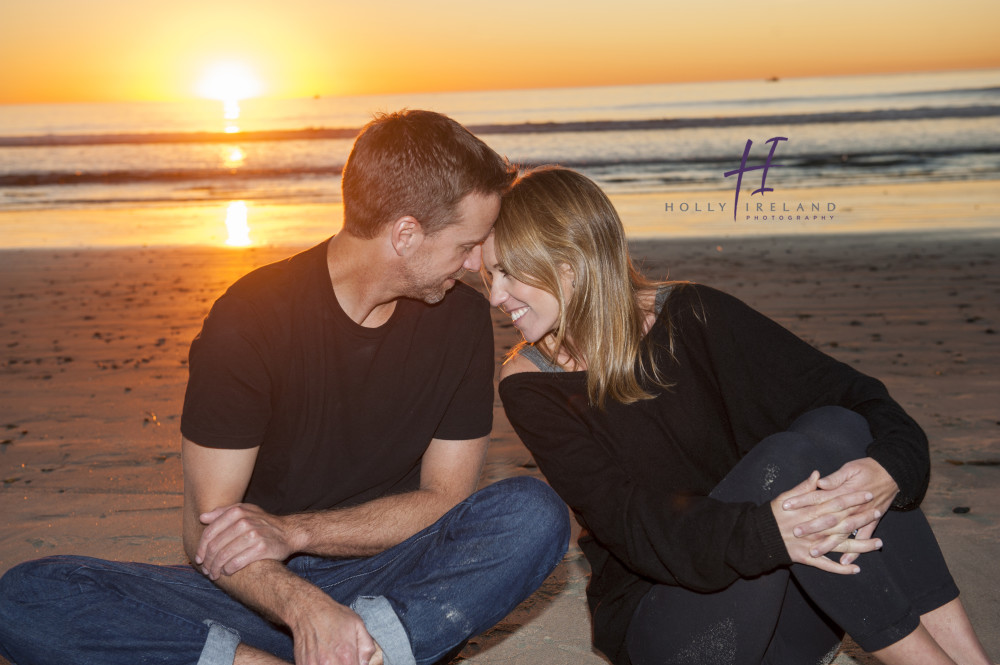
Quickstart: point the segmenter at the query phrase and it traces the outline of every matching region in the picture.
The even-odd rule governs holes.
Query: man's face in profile
[[[455,210],[456,220],[436,233],[424,236],[423,241],[406,268],[406,296],[432,304],[439,302],[465,271],[479,271],[482,261],[482,244],[488,236],[499,213],[500,197],[497,193],[485,194],[474,192],[461,199]]]

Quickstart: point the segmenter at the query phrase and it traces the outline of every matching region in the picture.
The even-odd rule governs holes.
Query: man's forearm
[[[295,610],[305,601],[310,599],[315,591],[322,595],[320,590],[308,581],[289,570],[282,562],[271,560],[260,560],[231,575],[224,575],[215,580],[216,584],[234,598],[274,623],[291,627],[295,621]]]
[[[369,556],[393,547],[432,524],[475,491],[486,455],[488,435],[477,439],[459,440],[433,439],[422,457],[420,489],[407,493],[383,497],[351,508],[295,515],[289,519],[295,550],[323,556]]]
[[[198,523],[189,539],[195,548],[188,553],[193,563],[212,580],[218,580],[225,575],[231,576],[256,561],[267,560],[282,561],[297,553],[334,557],[355,557],[370,556],[395,546],[434,522],[462,499],[465,495],[424,489],[384,498],[351,508],[280,516],[272,515],[252,504],[237,504],[221,507],[199,516],[198,521],[207,525],[203,530]]]
[[[192,561],[214,581],[223,575],[232,575],[254,562],[266,559],[281,561],[298,552],[322,556],[353,557],[369,556],[393,547],[432,524],[475,490],[488,440],[484,437],[476,440],[462,441],[433,440],[424,455],[420,490],[380,498],[354,507],[280,516],[273,515],[254,505],[242,503],[220,504],[212,501],[216,507],[208,512],[196,513],[194,506],[207,503],[190,500],[191,513],[186,515],[185,543],[194,546],[189,551]]]
[[[421,489],[412,492],[385,497],[350,508],[292,515],[284,518],[292,533],[295,551],[322,556],[335,556],[356,557],[373,555],[397,545],[435,522],[460,501],[460,497],[426,489]]]

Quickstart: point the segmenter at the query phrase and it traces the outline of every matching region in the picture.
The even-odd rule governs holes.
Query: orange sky
[[[555,0],[510,0],[500,3],[443,0],[360,2],[353,0],[174,0],[165,3],[130,0],[1,0],[0,5],[0,103],[156,99],[182,99],[196,96],[199,77],[215,60],[236,60],[254,70],[270,97],[429,91],[599,85],[1000,67],[1000,51],[995,34],[1000,21],[1000,3],[995,0],[952,0],[946,4],[921,0],[842,0],[832,4],[793,0],[706,0],[702,2]]]

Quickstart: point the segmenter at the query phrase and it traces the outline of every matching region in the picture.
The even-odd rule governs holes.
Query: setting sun
[[[198,93],[204,97],[223,101],[228,103],[259,96],[263,91],[263,86],[260,81],[250,68],[242,63],[231,62],[215,63],[206,70],[198,85]]]

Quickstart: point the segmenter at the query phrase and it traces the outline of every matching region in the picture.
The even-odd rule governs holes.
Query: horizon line
[[[912,76],[954,73],[1000,71],[1000,64],[978,67],[969,67],[909,70],[893,70],[857,73],[818,74],[794,76],[781,76],[776,74],[756,77],[634,82],[630,83],[610,83],[587,85],[545,85],[516,87],[456,88],[425,90],[404,90],[357,93],[319,93],[298,95],[261,95],[245,99],[240,102],[255,100],[275,101],[317,99],[342,99],[415,95],[442,95],[468,93],[509,92],[547,90],[579,90],[670,85],[693,85],[723,83],[758,82],[776,83],[814,79],[858,78],[888,76]],[[0,98],[0,106],[11,106],[138,103],[190,103],[194,102],[215,103],[219,101],[192,94],[188,96],[153,98],[128,97],[97,99],[72,99],[21,101],[6,101]]]

